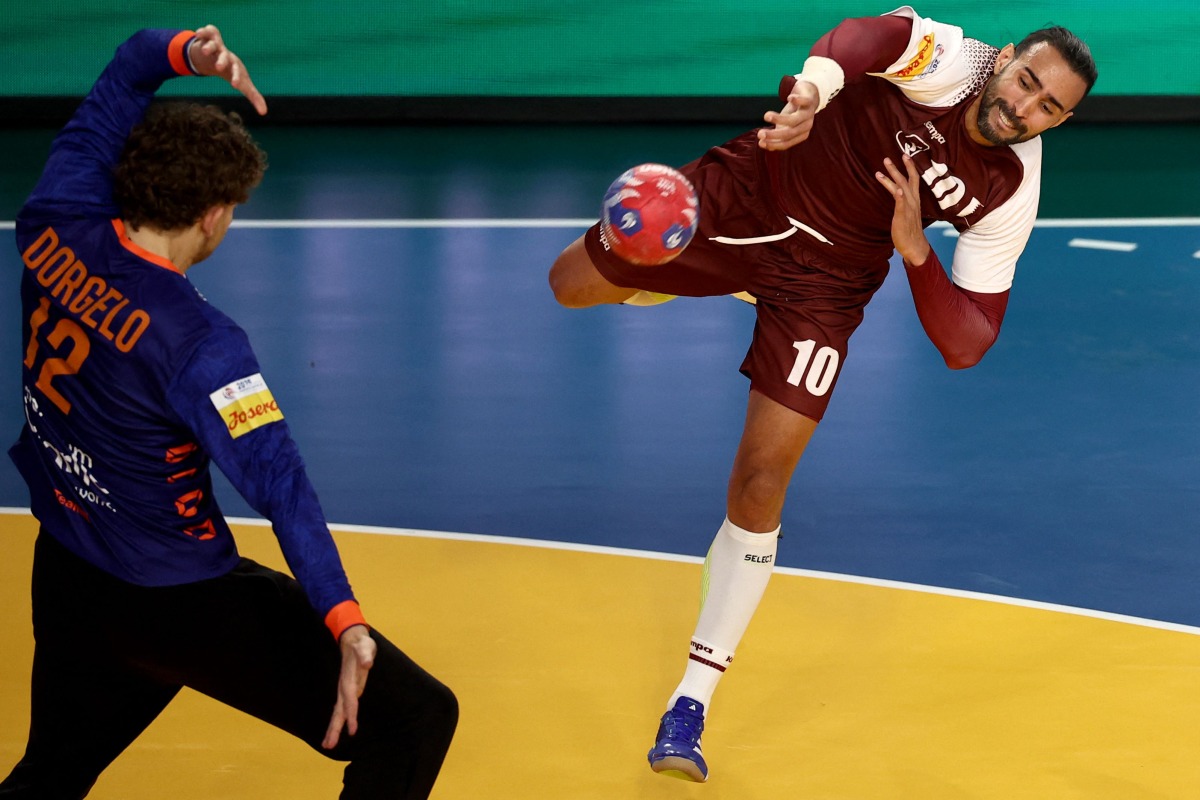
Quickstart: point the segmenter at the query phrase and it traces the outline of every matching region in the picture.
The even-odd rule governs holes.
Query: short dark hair
[[[1069,66],[1086,84],[1085,96],[1093,87],[1098,77],[1098,70],[1088,45],[1072,32],[1062,26],[1052,26],[1029,33],[1015,48],[1015,55],[1019,55],[1037,44],[1046,43],[1054,47],[1062,56]]]
[[[208,209],[218,205],[244,203],[261,180],[267,165],[265,154],[250,136],[238,114],[225,112],[216,106],[174,102],[152,105],[143,120],[131,131],[114,171],[113,196],[122,218],[135,229],[147,224],[161,230],[174,230],[188,227],[198,221]]]

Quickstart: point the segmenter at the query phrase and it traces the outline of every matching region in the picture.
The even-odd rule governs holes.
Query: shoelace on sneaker
[[[682,709],[673,709],[664,716],[663,723],[663,732],[668,739],[683,739],[694,744],[698,742],[702,732],[704,720],[701,715]]]

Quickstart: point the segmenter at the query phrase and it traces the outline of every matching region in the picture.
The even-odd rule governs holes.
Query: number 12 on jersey
[[[64,414],[70,414],[71,404],[51,383],[57,376],[69,376],[77,373],[90,352],[91,342],[82,327],[70,319],[63,318],[58,321],[45,340],[50,347],[56,350],[69,338],[72,346],[65,357],[54,357],[45,359],[39,372],[35,386]],[[33,371],[39,353],[41,329],[50,318],[50,299],[43,297],[30,318],[31,334],[24,361],[25,367]]]
[[[788,383],[798,387],[803,385],[810,394],[819,397],[825,395],[831,388],[838,371],[841,356],[833,347],[825,346],[816,349],[816,341],[810,340],[792,342],[798,353],[792,369],[787,379]]]

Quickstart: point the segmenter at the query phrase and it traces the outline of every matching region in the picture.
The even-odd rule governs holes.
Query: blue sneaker
[[[706,782],[708,775],[708,769],[701,750],[700,738],[704,725],[704,706],[699,702],[687,697],[679,697],[673,707],[663,715],[658,731],[656,745],[648,752],[648,759],[651,767],[655,772],[694,782]]]

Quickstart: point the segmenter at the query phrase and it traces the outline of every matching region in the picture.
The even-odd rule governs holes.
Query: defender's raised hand
[[[247,98],[260,115],[267,114],[267,106],[265,100],[252,81],[241,59],[226,47],[218,29],[212,25],[206,25],[196,31],[195,38],[189,46],[188,55],[194,68],[200,75],[221,77]]]

